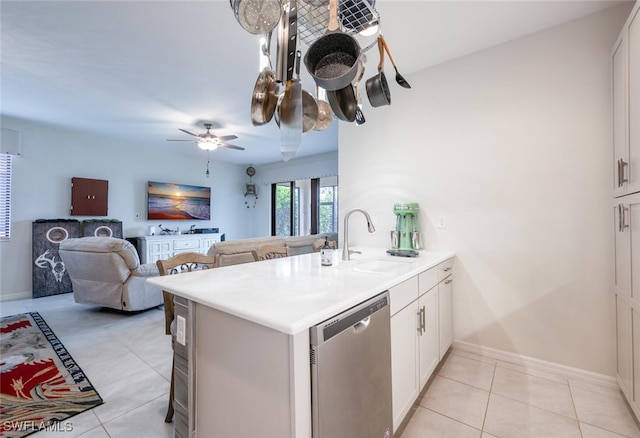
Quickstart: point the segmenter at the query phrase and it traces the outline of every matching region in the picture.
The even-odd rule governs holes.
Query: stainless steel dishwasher
[[[388,292],[385,292],[315,326],[310,328],[311,348],[312,415],[313,438],[392,438],[391,352],[390,347],[390,313]]]

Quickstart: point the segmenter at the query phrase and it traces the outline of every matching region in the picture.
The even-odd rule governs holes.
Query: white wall
[[[98,137],[7,117],[2,117],[2,127],[22,132],[22,155],[14,158],[12,194],[12,239],[8,242],[0,242],[0,300],[31,295],[32,282],[31,221],[42,218],[67,218],[88,219],[80,216],[70,216],[69,209],[71,201],[71,177],[80,177],[109,180],[109,218],[122,220],[124,237],[144,235],[148,226],[161,224],[165,227],[187,229],[192,223],[199,227],[219,227],[228,240],[252,236],[251,221],[252,211],[246,210],[242,189],[246,176],[245,167],[212,161],[210,178],[205,177],[206,155],[196,158],[184,155],[155,155],[137,145],[117,140]],[[212,193],[211,221],[146,221],[146,184],[148,180],[206,186],[210,186]]]
[[[630,8],[624,5],[407,76],[412,90],[397,87],[388,71],[392,97],[391,107],[365,108],[366,128],[341,124],[339,159],[341,215],[354,206],[369,210],[378,232],[368,235],[363,217],[351,216],[350,244],[388,246],[388,231],[394,227],[393,201],[418,201],[421,207],[421,224],[428,248],[447,248],[457,251],[454,284],[454,334],[456,339],[609,375],[615,375],[613,313],[611,287],[613,276],[611,195],[610,50]],[[446,229],[434,228],[439,215],[446,219]],[[430,42],[419,50],[429,50]]]

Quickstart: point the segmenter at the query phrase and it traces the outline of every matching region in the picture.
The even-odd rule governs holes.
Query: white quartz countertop
[[[351,248],[362,251],[362,254],[353,254],[350,261],[341,261],[341,250],[335,250],[333,266],[321,266],[319,253],[315,253],[225,267],[177,275],[150,278],[146,282],[182,297],[290,335],[297,334],[398,284],[454,256],[452,252],[443,251],[439,252],[421,251],[419,257],[411,258],[389,256],[382,248]]]

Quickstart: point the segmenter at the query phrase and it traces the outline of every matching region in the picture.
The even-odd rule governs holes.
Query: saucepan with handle
[[[340,90],[350,85],[356,75],[358,67],[358,60],[362,51],[358,42],[352,35],[338,31],[339,25],[337,14],[338,0],[330,0],[329,23],[326,33],[311,44],[305,55],[304,60],[307,69],[315,81],[317,85],[328,91]]]
[[[380,56],[380,60],[378,66],[378,73],[374,76],[366,81],[365,86],[367,94],[370,104],[374,107],[379,107],[385,105],[390,105],[391,101],[390,92],[384,71],[384,41],[382,40],[382,36],[379,36],[377,42]]]

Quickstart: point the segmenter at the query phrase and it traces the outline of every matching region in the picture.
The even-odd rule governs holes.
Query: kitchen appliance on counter
[[[312,434],[313,438],[391,438],[393,424],[392,411],[390,330],[390,316],[389,295],[386,291],[316,326],[310,328],[311,348]]]
[[[396,229],[391,232],[392,250],[396,251],[388,251],[394,255],[400,255],[405,254],[417,256],[416,250],[422,249],[421,234],[419,230],[419,224],[418,217],[419,207],[418,203],[411,202],[405,203],[394,203],[393,210],[397,217],[396,225]]]

